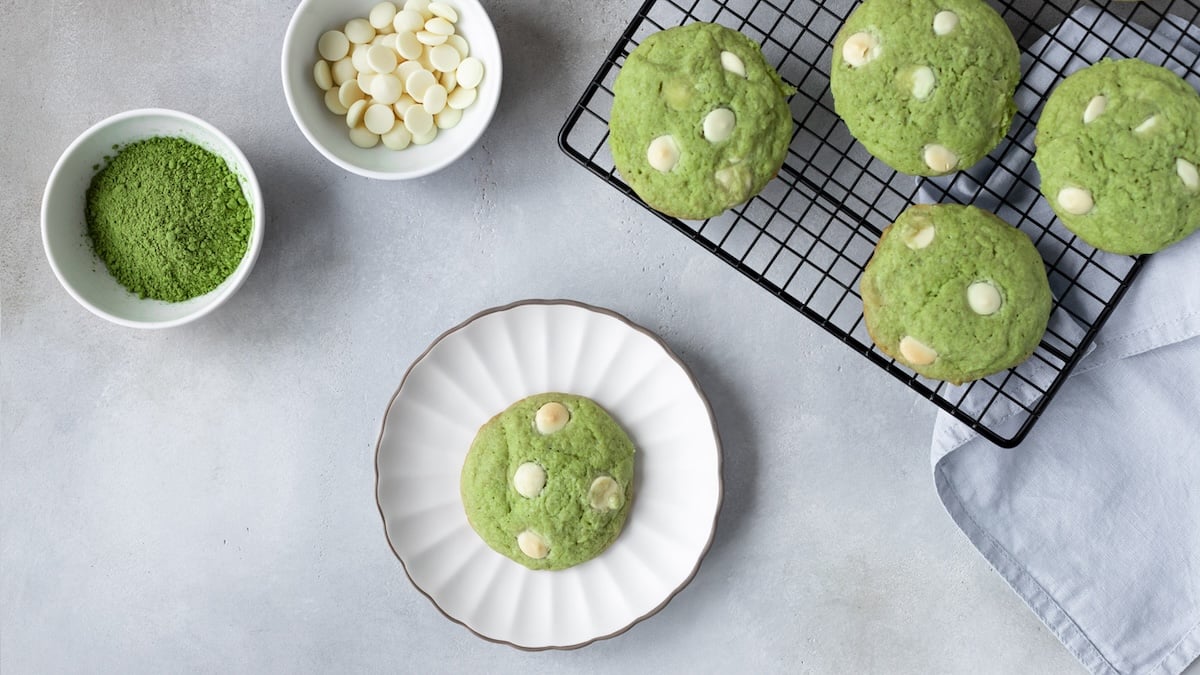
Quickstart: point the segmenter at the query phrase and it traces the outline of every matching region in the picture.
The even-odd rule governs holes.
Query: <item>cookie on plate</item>
[[[1041,175],[1041,191],[1066,227],[1093,247],[1120,254],[1152,253],[1177,242],[1200,227],[1200,93],[1171,71],[1137,59],[1105,60],[1071,74],[1057,86],[1048,99],[1038,122],[1034,160]]]
[[[961,384],[1017,365],[1032,355],[1046,329],[1051,307],[1051,295],[1043,261],[1028,235],[992,214],[972,206],[950,205],[914,205],[905,210],[883,233],[860,281],[865,323],[872,340],[885,353],[925,377]]]
[[[972,166],[1003,141],[1016,109],[1013,97],[1019,78],[1019,49],[1003,19],[982,0],[865,0],[849,17],[836,36],[833,46],[830,84],[837,114],[843,119],[852,135],[874,156],[900,172],[922,176],[943,175]]]
[[[609,143],[616,169],[642,200],[659,211],[682,219],[706,219],[745,201],[761,191],[782,166],[794,129],[787,99],[795,90],[784,82],[764,58],[758,44],[740,32],[712,23],[694,23],[651,34],[628,56],[615,81]]]
[[[633,494],[634,446],[619,424],[595,402],[582,396],[546,392],[520,400],[482,426],[468,451],[461,475],[461,494],[468,521],[481,538],[494,550],[533,570],[555,570],[567,568],[594,558],[610,546],[623,528]]]

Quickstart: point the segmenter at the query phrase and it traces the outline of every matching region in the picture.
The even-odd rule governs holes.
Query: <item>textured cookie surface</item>
[[[1200,227],[1200,93],[1167,69],[1135,59],[1105,60],[1071,74],[1052,92],[1039,119],[1034,160],[1042,177],[1041,191],[1066,227],[1095,248],[1122,254],[1152,253],[1179,241]]]
[[[597,404],[585,397],[548,392],[522,399],[483,425],[470,447],[461,475],[461,494],[468,521],[489,547],[531,569],[549,570],[562,569],[587,561],[603,552],[617,537],[623,527],[633,494],[634,446],[617,422]]]
[[[970,206],[950,205],[915,205],[905,210],[884,232],[861,277],[865,324],[874,342],[884,352],[926,377],[958,383],[978,379],[1021,363],[1033,353],[1045,331],[1051,306],[1051,296],[1043,261],[1027,235],[988,212]]]
[[[1019,48],[1002,18],[981,0],[865,0],[849,17],[834,40],[830,81],[836,111],[851,132],[870,153],[898,171],[914,175],[936,176],[971,167],[999,144],[1007,132],[1016,109],[1013,97],[1019,77]]]
[[[786,99],[794,92],[764,59],[759,45],[741,33],[716,24],[694,23],[649,35],[627,58],[615,81],[609,143],[615,165],[623,178],[645,202],[664,213],[686,219],[710,218],[758,193],[782,166],[794,127]]]

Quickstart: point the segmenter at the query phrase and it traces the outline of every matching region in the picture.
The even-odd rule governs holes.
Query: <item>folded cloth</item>
[[[943,412],[934,427],[931,454],[936,489],[949,514],[990,563],[1070,651],[1093,673],[1176,675],[1200,655],[1200,338],[1200,233],[1150,258],[1086,355],[1020,447],[1008,451],[990,444]],[[1104,56],[1138,56],[1167,65],[1200,88],[1196,74],[1200,29],[1170,16],[1153,31],[1136,32],[1105,11],[1088,5],[1079,9],[1029,50],[1043,62],[1056,59],[1070,72]],[[1032,115],[1035,102],[1026,102],[1023,111]]]

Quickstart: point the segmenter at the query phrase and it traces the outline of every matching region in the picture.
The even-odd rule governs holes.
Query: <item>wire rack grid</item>
[[[1195,49],[1179,48],[1188,37],[1181,28],[1173,44],[1155,47],[1145,40],[1148,30],[1167,20],[1194,25],[1200,12],[1200,0],[1113,2],[1106,5],[1106,24],[1072,13],[1089,3],[1072,0],[988,0],[1008,24],[1022,49],[1022,79],[1016,95],[1019,111],[1003,144],[973,170],[944,179],[919,181],[890,169],[855,142],[834,111],[829,85],[830,51],[834,36],[858,0],[646,0],[627,27],[568,116],[558,138],[562,151],[635,201],[642,203],[616,172],[606,143],[615,77],[628,54],[649,34],[695,21],[715,22],[740,31],[760,43],[766,58],[798,91],[789,102],[796,126],[783,168],[761,193],[744,204],[707,221],[684,221],[647,209],[994,444],[1012,448],[1024,439],[1138,274],[1145,259],[1102,253],[1076,238],[1054,219],[1030,175],[1036,115],[1053,85],[1066,74],[1105,55],[1142,59],[1200,78]],[[1050,326],[1034,355],[1021,366],[959,387],[921,377],[878,350],[864,328],[858,281],[883,229],[915,201],[976,203],[1028,233],[1042,253],[1055,297]],[[1084,38],[1076,41],[1053,30],[1065,24]]]

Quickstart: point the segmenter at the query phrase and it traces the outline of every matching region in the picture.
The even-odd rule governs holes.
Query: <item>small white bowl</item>
[[[465,109],[460,123],[448,130],[441,130],[431,143],[421,146],[412,145],[401,151],[393,151],[381,145],[368,149],[357,147],[350,141],[344,115],[336,115],[325,106],[323,93],[314,82],[313,69],[320,56],[316,48],[320,35],[329,30],[342,29],[350,19],[366,17],[379,0],[303,0],[295,12],[285,34],[281,60],[282,82],[289,108],[299,128],[311,144],[330,161],[348,171],[370,178],[392,180],[416,178],[440,170],[460,157],[476,144],[491,120],[499,101],[502,78],[502,64],[499,41],[487,13],[477,0],[444,0],[460,15],[455,30],[468,41],[471,54],[484,64],[484,77],[478,88],[478,99]],[[396,5],[401,8],[405,2],[401,0]]]
[[[245,279],[253,266],[261,247],[265,218],[261,190],[250,164],[235,144],[215,127],[191,115],[166,109],[140,109],[117,114],[94,125],[78,137],[64,152],[51,173],[43,196],[41,222],[43,243],[51,268],[68,293],[94,314],[120,325],[139,328],[165,328],[183,324],[209,313],[232,295]],[[86,193],[96,171],[93,167],[104,163],[103,157],[114,154],[113,147],[159,136],[177,137],[193,142],[223,158],[238,177],[254,216],[246,253],[233,273],[209,293],[186,301],[174,303],[140,298],[119,284],[93,250],[88,239],[85,211]]]

